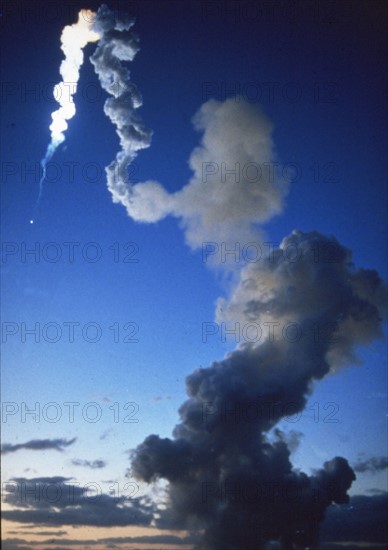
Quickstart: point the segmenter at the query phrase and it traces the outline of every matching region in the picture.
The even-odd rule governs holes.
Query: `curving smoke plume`
[[[141,95],[134,84],[130,80],[130,71],[122,65],[121,61],[132,61],[139,49],[139,40],[131,29],[135,21],[125,16],[120,17],[103,4],[97,12],[93,27],[101,38],[94,53],[90,59],[99,78],[102,88],[110,94],[104,105],[104,112],[116,127],[117,133],[120,139],[121,150],[117,154],[115,160],[106,168],[108,188],[112,194],[114,202],[121,202],[127,205],[131,200],[131,187],[128,177],[127,168],[134,158],[138,150],[148,147],[151,139],[151,131],[147,129],[135,111],[142,103]]]
[[[132,474],[147,482],[165,479],[169,482],[167,510],[160,513],[158,524],[172,527],[204,530],[202,548],[216,550],[260,549],[269,541],[279,541],[285,549],[296,544],[305,547],[317,544],[320,523],[329,504],[348,502],[347,492],[356,476],[345,458],[336,457],[310,476],[293,469],[287,444],[279,430],[271,431],[284,416],[302,411],[315,382],[354,357],[355,348],[379,336],[385,288],[377,273],[371,270],[356,270],[351,261],[351,252],[332,238],[327,238],[316,232],[305,233],[294,231],[272,257],[242,270],[240,279],[229,301],[222,308],[224,317],[257,324],[271,323],[272,329],[257,342],[243,344],[221,361],[195,371],[186,380],[188,399],[179,409],[181,421],[174,429],[172,440],[151,435],[135,450],[132,459]],[[300,255],[291,261],[284,251],[292,246]],[[294,327],[286,339],[281,331],[286,322]]]
[[[147,181],[133,186],[120,177],[112,183],[112,176],[108,177],[108,185],[113,195],[114,202],[120,202],[125,206],[130,217],[137,221],[149,223],[159,221],[169,214],[181,219],[187,242],[193,249],[199,249],[204,241],[223,242],[227,246],[232,245],[238,241],[246,243],[257,240],[259,236],[256,224],[263,223],[282,211],[284,198],[288,190],[288,182],[275,167],[279,167],[272,139],[272,124],[259,108],[238,98],[230,98],[223,102],[210,100],[203,104],[193,119],[194,128],[202,134],[200,145],[193,150],[189,160],[193,175],[189,182],[179,191],[170,194],[157,181]]]

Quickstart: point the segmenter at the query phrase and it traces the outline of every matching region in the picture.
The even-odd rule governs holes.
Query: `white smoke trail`
[[[43,190],[43,185],[46,175],[46,167],[57,148],[65,139],[64,133],[68,127],[67,121],[71,119],[75,114],[76,110],[73,97],[77,90],[77,85],[79,78],[79,71],[84,59],[83,49],[87,43],[96,41],[100,39],[100,35],[92,28],[94,20],[96,14],[90,10],[82,9],[78,15],[78,21],[71,25],[65,26],[62,32],[61,39],[61,48],[65,56],[60,67],[60,73],[62,77],[62,81],[55,86],[53,91],[54,97],[61,107],[52,113],[52,122],[50,126],[51,136],[51,140],[47,148],[46,153],[41,161],[41,165],[43,173],[39,183],[39,193],[35,208],[36,211],[40,201]],[[30,222],[31,224],[35,221],[31,218]]]

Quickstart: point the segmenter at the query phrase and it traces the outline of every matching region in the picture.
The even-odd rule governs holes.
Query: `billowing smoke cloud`
[[[201,247],[204,240],[229,243],[239,241],[245,243],[258,239],[258,232],[252,233],[252,224],[264,223],[281,211],[283,199],[287,189],[286,183],[274,173],[275,157],[272,139],[272,125],[266,116],[257,107],[236,98],[230,98],[223,102],[211,100],[202,105],[193,120],[196,129],[203,132],[201,145],[194,150],[190,158],[190,165],[194,174],[188,185],[175,195],[174,214],[181,217],[186,230],[187,241],[194,248]]]
[[[384,470],[388,468],[388,457],[371,457],[365,460],[360,460],[355,464],[353,466],[354,471],[362,473],[367,472],[376,473]]]
[[[69,440],[61,438],[56,439],[43,439],[31,440],[24,443],[18,444],[3,444],[1,448],[1,454],[5,455],[11,453],[21,450],[32,450],[37,451],[52,450],[63,451],[67,447],[73,444],[76,440],[76,438]]]
[[[194,128],[203,133],[200,145],[194,149],[188,161],[194,174],[187,185],[177,192],[170,194],[157,181],[150,181],[131,186],[117,181],[114,191],[108,181],[115,202],[121,202],[126,206],[128,214],[137,221],[155,222],[170,214],[181,219],[184,227],[188,244],[195,249],[201,247],[204,241],[222,243],[227,246],[238,241],[245,243],[258,240],[258,230],[253,231],[254,224],[265,222],[281,211],[288,185],[277,162],[272,140],[272,124],[259,108],[238,98],[230,98],[223,102],[211,100],[203,104],[193,119]]]
[[[172,439],[162,439],[156,435],[148,436],[133,454],[132,471],[140,479],[150,482],[163,478],[169,481],[168,508],[160,514],[159,524],[191,529],[204,529],[203,548],[215,550],[236,550],[242,548],[257,548],[271,540],[280,540],[286,549],[295,544],[310,546],[317,543],[319,525],[329,504],[348,502],[347,492],[356,475],[343,457],[336,457],[310,476],[293,469],[286,440],[280,430],[271,431],[284,416],[302,411],[315,382],[341,365],[353,360],[355,348],[379,336],[385,286],[375,271],[355,269],[351,261],[351,252],[334,239],[325,237],[316,232],[306,233],[294,231],[268,259],[245,267],[230,299],[219,304],[218,313],[220,318],[252,324],[257,330],[267,328],[257,340],[243,342],[223,360],[196,371],[186,378],[188,399],[179,410],[181,420],[174,430]]]
[[[262,343],[266,335],[271,339],[292,340],[299,353],[304,349],[311,358],[317,354],[314,368],[319,379],[319,372],[324,376],[329,370],[351,362],[356,362],[355,349],[357,345],[366,344],[382,335],[379,321],[386,316],[386,287],[375,270],[355,269],[350,250],[343,246],[333,237],[326,237],[315,231],[308,233],[295,231],[283,240],[278,249],[273,250],[256,263],[250,263],[241,270],[239,281],[228,299],[218,299],[216,321],[228,323],[232,326],[237,322],[242,326],[251,326],[250,334],[255,343]]]

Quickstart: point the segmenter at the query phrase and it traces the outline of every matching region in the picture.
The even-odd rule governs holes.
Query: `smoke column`
[[[60,73],[63,80],[54,87],[54,97],[60,105],[59,109],[52,113],[52,122],[50,126],[51,136],[51,140],[47,148],[46,153],[41,161],[41,165],[43,173],[39,183],[39,193],[35,208],[36,213],[43,191],[43,183],[46,176],[46,166],[52,157],[58,147],[65,139],[64,133],[68,127],[67,121],[74,117],[76,110],[73,97],[77,90],[77,85],[79,78],[79,71],[84,59],[83,49],[87,43],[97,41],[101,36],[92,28],[94,19],[96,14],[90,10],[81,10],[78,15],[78,21],[72,25],[65,26],[61,35],[61,48],[65,56],[60,67]],[[31,224],[35,221],[31,218],[30,222]]]
[[[232,295],[218,304],[217,319],[242,326],[261,327],[262,333],[256,338],[251,334],[230,354],[206,368],[200,368],[186,378],[187,399],[179,409],[180,421],[174,428],[172,438],[162,438],[155,434],[148,436],[132,454],[132,475],[148,483],[163,479],[169,481],[166,508],[160,511],[155,524],[161,528],[186,529],[203,533],[200,548],[208,550],[261,550],[273,540],[284,550],[317,546],[320,524],[329,505],[347,503],[349,499],[347,492],[356,476],[344,457],[335,457],[309,476],[293,468],[290,458],[292,444],[276,425],[286,417],[295,417],[303,411],[316,382],[342,366],[357,361],[356,348],[380,336],[386,290],[383,282],[375,271],[355,268],[349,250],[332,237],[326,237],[315,231],[305,233],[294,231],[267,257],[242,269]],[[282,329],[288,326],[292,329],[285,333]]]
[[[140,93],[136,87],[130,80],[130,71],[122,65],[121,61],[132,61],[139,49],[139,41],[137,36],[132,32],[131,28],[134,24],[134,20],[124,15],[120,16],[109,9],[105,4],[98,9],[93,27],[101,37],[96,49],[90,60],[94,67],[102,87],[110,96],[106,101],[104,107],[104,112],[116,127],[116,131],[120,139],[121,150],[117,154],[115,160],[106,168],[108,189],[112,194],[114,202],[130,203],[132,193],[127,171],[128,165],[132,162],[138,151],[149,146],[151,139],[151,131],[145,127],[140,117],[134,111],[143,104]]]

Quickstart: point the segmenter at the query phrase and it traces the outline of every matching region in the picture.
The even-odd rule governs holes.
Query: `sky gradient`
[[[385,50],[383,2],[350,3],[229,2],[121,1],[108,4],[125,21],[125,14],[136,20],[132,30],[140,37],[140,48],[131,63],[123,62],[144,103],[137,109],[135,88],[111,106],[126,125],[119,138],[103,107],[109,94],[99,85],[109,67],[109,41],[125,33],[100,29],[103,41],[86,45],[75,100],[76,112],[50,162],[38,206],[40,163],[50,141],[51,114],[58,106],[51,96],[63,56],[59,43],[63,26],[74,24],[80,9],[98,10],[99,2],[38,2],[6,2],[2,14],[1,102],[2,252],[2,459],[3,545],[8,549],[53,547],[86,548],[200,548],[200,534],[212,524],[212,514],[192,525],[177,522],[178,494],[184,483],[162,468],[158,441],[187,442],[190,449],[203,450],[183,429],[193,426],[186,407],[178,411],[189,395],[213,416],[219,395],[229,400],[234,358],[243,356],[244,376],[253,376],[243,354],[252,343],[247,332],[230,333],[231,327],[278,322],[281,329],[275,342],[268,341],[268,331],[253,346],[254,368],[263,360],[263,380],[249,400],[278,383],[291,391],[283,404],[297,403],[267,425],[260,419],[258,431],[276,449],[289,448],[293,470],[315,478],[324,463],[343,456],[357,475],[349,490],[350,504],[328,508],[318,547],[328,550],[346,542],[382,548],[387,540],[381,521],[386,505],[387,410],[386,295],[383,281],[387,281],[386,83],[382,68]],[[314,322],[331,322],[335,317],[341,346],[308,350],[280,332],[292,322],[306,330]],[[132,158],[125,195],[116,178],[108,189],[105,170],[121,148]],[[32,484],[72,492],[80,507],[71,507],[63,495],[55,511],[47,493],[35,500],[20,493]],[[211,377],[213,361],[225,366],[207,394],[196,390],[196,377]],[[335,261],[313,261],[310,254],[323,243],[337,246]],[[222,430],[215,440],[226,450],[227,435],[239,437],[221,417]],[[172,505],[157,518],[154,506],[164,499],[170,481]],[[178,473],[184,461],[174,449],[169,462]],[[296,388],[298,369],[306,368],[306,386]],[[293,261],[292,253],[304,250],[310,262]],[[290,360],[291,370],[276,362],[277,352]],[[143,444],[152,433],[160,437],[149,447]],[[205,538],[204,547],[227,549]],[[252,423],[241,423],[250,441]],[[156,470],[143,467],[146,453]],[[278,254],[290,243],[291,257]],[[77,491],[90,485],[90,495]]]

